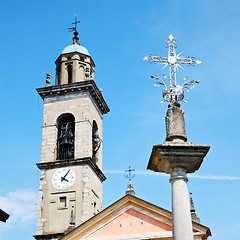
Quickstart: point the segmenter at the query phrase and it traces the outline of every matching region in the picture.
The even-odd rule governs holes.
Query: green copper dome
[[[71,53],[76,52],[84,54],[90,56],[90,55],[87,49],[84,47],[80,45],[76,44],[71,44],[73,45],[70,45],[66,47],[65,48],[62,53],[63,54]]]

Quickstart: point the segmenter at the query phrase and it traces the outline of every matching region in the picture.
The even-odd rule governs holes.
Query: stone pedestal
[[[193,240],[192,223],[190,209],[190,204],[187,185],[187,173],[193,173],[198,170],[202,163],[204,158],[209,150],[210,146],[208,145],[199,145],[190,142],[186,142],[187,140],[185,129],[184,111],[180,109],[180,103],[171,103],[168,107],[166,118],[166,142],[163,144],[154,144],[147,169],[157,172],[162,172],[170,174],[170,182],[172,186],[172,222],[173,240]]]

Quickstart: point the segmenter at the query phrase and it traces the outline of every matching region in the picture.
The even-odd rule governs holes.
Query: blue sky
[[[36,230],[37,197],[39,172],[35,164],[40,161],[41,145],[42,101],[34,89],[44,86],[46,74],[50,72],[53,85],[55,74],[55,60],[66,46],[71,44],[72,34],[67,31],[76,13],[80,19],[79,32],[80,43],[87,48],[96,64],[95,73],[95,80],[111,110],[104,118],[103,139],[103,166],[107,179],[103,186],[103,206],[106,207],[124,195],[127,183],[123,173],[130,165],[137,170],[133,183],[137,196],[161,207],[171,210],[171,195],[169,177],[163,174],[156,175],[146,170],[152,147],[156,143],[163,143],[165,138],[165,125],[164,120],[167,108],[167,103],[160,104],[162,97],[160,88],[155,88],[149,75],[167,73],[167,70],[161,71],[163,65],[152,65],[142,60],[148,53],[155,53],[161,56],[167,56],[165,41],[171,32],[178,42],[177,53],[183,51],[183,56],[194,56],[201,60],[203,64],[193,67],[186,67],[177,74],[177,79],[181,80],[186,74],[192,79],[200,79],[200,84],[185,96],[188,104],[181,103],[185,113],[186,128],[188,140],[200,144],[210,144],[211,148],[199,171],[189,176],[189,191],[192,191],[197,213],[203,225],[210,227],[214,240],[238,239],[240,226],[239,217],[240,211],[238,201],[240,194],[239,188],[240,178],[239,104],[240,72],[239,18],[240,4],[237,0],[220,1],[214,0],[204,0],[200,1],[186,0],[179,1],[139,0],[126,1],[94,0],[84,1],[80,0],[22,1],[9,0],[0,2],[0,24],[1,108],[0,167],[1,171],[0,182],[0,207],[12,214],[7,224],[0,223],[0,240],[23,239],[31,239]]]

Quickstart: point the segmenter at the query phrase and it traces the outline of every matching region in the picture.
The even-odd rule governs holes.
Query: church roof
[[[70,45],[64,48],[64,49],[61,54],[64,54],[76,52],[84,54],[90,56],[90,55],[87,49],[84,47],[78,44],[73,44],[71,45]]]
[[[85,222],[61,238],[61,240],[112,240],[116,240],[145,239],[172,239],[172,216],[171,212],[131,195],[127,195],[111,205],[107,208]],[[211,234],[210,229],[193,221],[194,239],[206,239]]]

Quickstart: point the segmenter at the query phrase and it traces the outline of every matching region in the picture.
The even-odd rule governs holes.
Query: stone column
[[[172,222],[173,226],[172,230],[173,234],[173,240],[193,240],[192,222],[191,217],[189,200],[187,182],[188,180],[186,170],[183,168],[179,167],[174,169],[171,172],[170,178],[170,182],[172,187]]]
[[[72,67],[72,83],[78,82],[77,81],[77,72],[78,68],[77,70],[78,64],[77,66],[78,62],[75,60],[73,60]]]
[[[77,81],[84,81],[85,77],[84,76],[84,65],[80,65],[79,70],[79,80]]]
[[[66,75],[65,63],[63,61],[61,64],[60,79],[57,81],[59,81],[59,85],[64,84],[68,83],[67,82]]]

